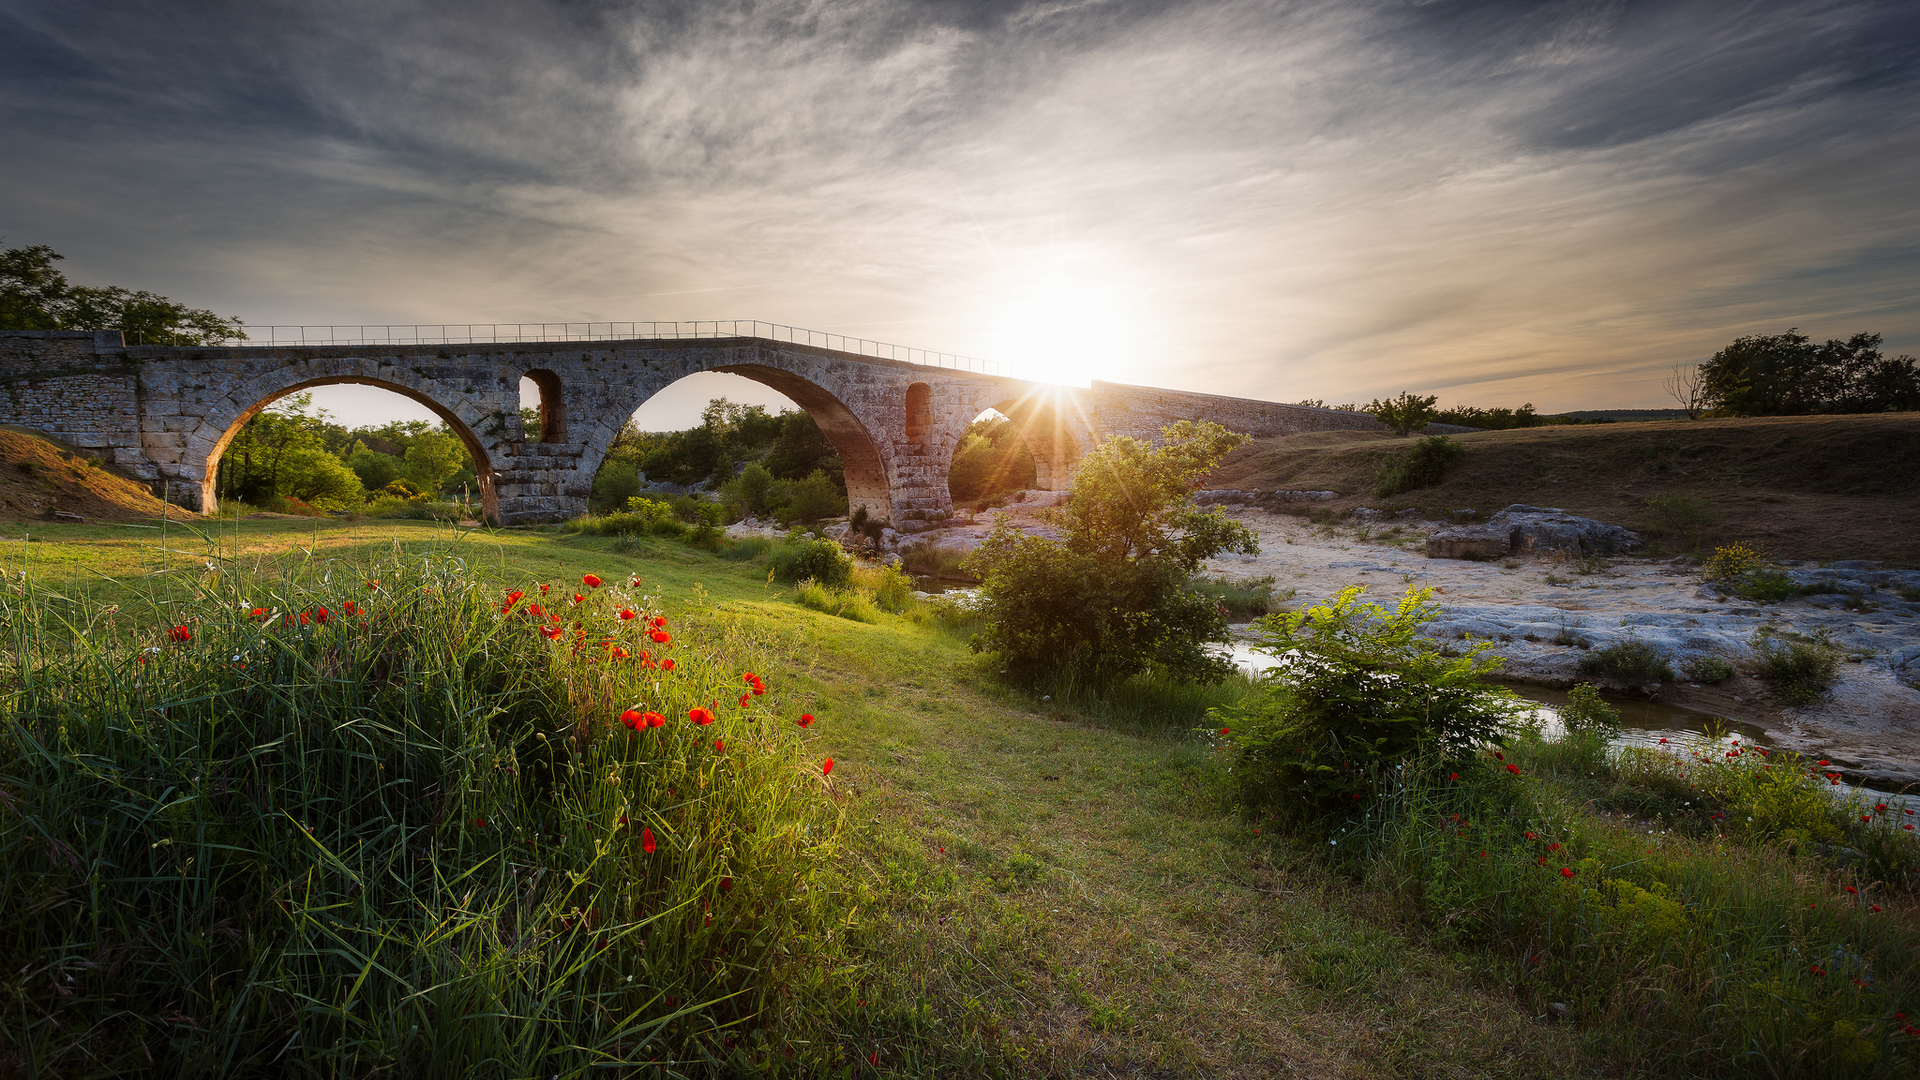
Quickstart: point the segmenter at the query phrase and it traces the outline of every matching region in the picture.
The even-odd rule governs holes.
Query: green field
[[[1669,778],[1618,775],[1534,747],[1524,813],[1550,818],[1604,873],[1655,824],[1674,885],[1744,898],[1697,915],[1687,951],[1646,951],[1612,923],[1546,924],[1588,910],[1507,867],[1472,880],[1441,871],[1420,830],[1383,831],[1368,859],[1330,858],[1327,841],[1236,814],[1204,710],[1247,689],[1129,685],[1104,703],[1040,701],[1000,687],[961,620],[920,605],[866,624],[805,609],[763,565],[660,539],[626,543],[554,530],[461,530],[424,522],[245,521],[210,528],[44,525],[0,537],[13,714],[1,769],[0,1075],[624,1075],[1235,1076],[1901,1075],[1919,1059],[1891,1013],[1916,986],[1914,893],[1755,838],[1731,837]],[[283,831],[228,869],[250,908],[226,925],[185,897],[149,928],[113,923],[145,900],[125,864],[157,865],[151,824],[53,845],[55,809],[126,790],[177,816],[179,795],[139,787],[127,763],[167,664],[178,664],[182,716],[234,686],[265,695],[301,731],[303,679],[346,713],[368,707],[350,673],[406,648],[446,700],[537,702],[520,729],[441,729],[445,711],[417,703],[396,714],[426,735],[371,735],[363,751],[335,726],[328,774],[276,780],[318,806],[380,771],[455,768],[472,741],[528,751],[535,730],[581,741],[513,781],[479,770],[459,820],[379,798],[338,823],[368,860],[382,829],[415,829],[379,867]],[[667,618],[685,684],[648,692],[662,678],[498,629],[504,592],[565,596],[588,573],[608,581],[599,617],[617,631],[617,604]],[[366,645],[289,629],[271,679],[186,650],[253,639],[251,605],[289,612],[344,595],[415,620]],[[637,759],[613,718],[622,702],[651,693],[664,703],[675,750]],[[610,817],[627,806],[695,835],[665,874]],[[1814,940],[1865,958],[1861,986],[1815,981],[1779,956]],[[213,777],[235,761],[147,733],[145,767]],[[1758,923],[1811,903],[1821,918],[1775,942]],[[140,964],[176,972],[179,995],[129,991]],[[313,882],[285,926],[271,912],[295,874]],[[166,863],[167,888],[208,888],[205,867]],[[712,939],[693,912],[737,914],[738,938]],[[527,831],[514,840],[457,825],[491,815]],[[684,709],[713,701],[723,718],[709,730],[689,726]],[[1841,889],[1857,880],[1883,909],[1872,922]],[[767,693],[733,711],[745,670],[763,678]],[[580,889],[526,888],[523,867]],[[618,916],[579,897],[636,896]],[[246,815],[208,802],[201,824]],[[470,941],[446,943],[446,920],[460,918]],[[123,716],[83,738],[90,715]]]

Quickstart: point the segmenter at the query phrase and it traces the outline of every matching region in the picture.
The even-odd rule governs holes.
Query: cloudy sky
[[[1090,377],[1278,400],[1362,401],[1411,389],[1455,403],[1571,408],[1664,406],[1661,375],[1742,335],[1798,328],[1819,338],[1879,330],[1894,350],[1920,353],[1920,4],[1839,0],[1378,0],[1158,3],[1057,0],[613,3],[596,0],[192,0],[0,0],[0,239],[54,246],[73,280],[149,289],[258,324],[754,318],[992,358],[1029,377],[1078,382]]]

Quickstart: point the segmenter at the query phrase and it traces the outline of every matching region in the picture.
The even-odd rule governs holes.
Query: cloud
[[[1681,3],[1009,3],[383,3],[179,5],[15,1],[0,16],[0,90],[12,152],[0,164],[0,228],[11,243],[54,243],[76,277],[154,289],[263,322],[755,317],[960,352],[999,352],[1033,369],[1261,397],[1359,400],[1412,388],[1491,405],[1528,399],[1545,408],[1659,404],[1659,377],[1673,361],[1702,358],[1734,335],[1798,325],[1819,336],[1880,329],[1897,348],[1920,348],[1920,319],[1911,308],[1920,242],[1909,186],[1919,21],[1902,4],[1857,2]]]

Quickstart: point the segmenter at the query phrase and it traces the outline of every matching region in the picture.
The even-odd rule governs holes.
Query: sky
[[[1662,377],[1748,333],[1885,334],[1888,351],[1920,353],[1920,3],[1835,0],[1375,0],[1153,3],[1093,0],[696,2],[313,0],[0,0],[0,244],[51,244],[71,280],[151,290],[255,324],[758,319],[992,359],[1025,378],[1081,384],[1091,378],[1282,401],[1362,402],[1408,390],[1483,407],[1531,402],[1543,411],[1669,406]],[[675,385],[643,410],[643,427],[680,427],[712,393],[779,404],[779,396],[719,375]]]

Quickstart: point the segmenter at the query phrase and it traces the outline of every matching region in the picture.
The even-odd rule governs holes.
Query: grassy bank
[[[202,536],[55,525],[0,548],[0,571],[28,569],[39,599],[7,609],[15,656],[112,692],[11,709],[102,730],[83,744],[21,724],[1,781],[12,804],[42,789],[85,813],[1,813],[10,887],[66,897],[40,911],[8,901],[7,952],[49,957],[7,984],[9,1066],[116,1031],[120,1053],[239,1074],[213,1033],[237,1030],[204,1003],[252,986],[246,1031],[341,1033],[310,1070],[364,1075],[384,1063],[487,1060],[471,1072],[580,1074],[598,1062],[675,1060],[684,1075],[731,1069],[813,1075],[1100,1075],[1263,1076],[1898,1075],[1898,1037],[1842,1014],[1881,1056],[1837,1073],[1819,1056],[1847,1039],[1773,1061],[1612,1034],[1622,1018],[1661,1031],[1664,1016],[1581,952],[1593,937],[1496,921],[1533,862],[1503,848],[1503,874],[1430,890],[1450,854],[1380,837],[1365,860],[1335,861],[1324,839],[1284,835],[1232,812],[1205,711],[1245,691],[1136,682],[1102,702],[1035,699],[1003,690],[965,647],[966,631],[916,606],[856,621],[796,604],[794,588],[770,583],[763,553],[730,560],[665,539],[457,530],[426,523],[239,522]],[[1610,868],[1649,819],[1699,850],[1714,874],[1827,906],[1852,874],[1766,836],[1722,842],[1691,806],[1657,819],[1616,791],[1686,793],[1622,772],[1603,787],[1542,751],[1498,826],[1547,815]],[[506,595],[544,581],[588,596],[608,628],[622,605],[668,618],[679,684],[601,652],[576,656],[500,610]],[[391,627],[281,630],[259,668],[233,669],[229,647],[263,640],[237,602],[294,613],[364,593],[365,567],[398,562],[408,584],[449,583]],[[117,1003],[110,987],[136,984],[110,948],[140,924],[208,988],[204,996]],[[1880,938],[1819,937],[1875,958],[1879,994],[1904,984],[1914,913],[1876,882]],[[314,884],[195,899],[175,884],[136,901],[164,917],[143,919],[92,900],[93,881],[167,876],[212,891],[245,880]],[[673,701],[672,748],[629,759],[613,706]],[[353,677],[404,641],[420,674],[412,706],[387,706]],[[245,777],[278,768],[270,805],[340,838],[324,847],[261,808]],[[640,805],[686,846],[636,852],[630,832]],[[143,681],[107,638],[153,653],[170,682]],[[519,740],[475,719],[482,701],[528,718]],[[1648,972],[1719,978],[1687,955],[1657,956]],[[1492,811],[1421,808],[1398,819],[1436,824],[1456,812],[1491,830]],[[541,782],[521,747],[544,730],[555,753]],[[29,829],[100,821],[59,834],[81,871]],[[722,719],[697,735],[684,712],[715,702]],[[249,692],[278,698],[266,713],[222,704]],[[295,742],[315,754],[311,777],[284,766]],[[762,677],[767,691],[738,708],[743,670]],[[611,583],[600,592],[562,585],[588,572]],[[12,1020],[53,1003],[61,1024]],[[428,1008],[420,989],[474,994]],[[651,875],[662,850],[676,858],[671,878]],[[359,779],[406,769],[407,785]],[[492,768],[504,750],[528,767]]]
[[[1383,499],[1372,494],[1383,463],[1412,446],[1411,440],[1365,432],[1321,432],[1256,440],[1233,454],[1208,480],[1209,487],[1335,490],[1342,497],[1313,507],[1338,513],[1359,504],[1392,509],[1419,507],[1441,518],[1460,508],[1489,513],[1512,503],[1553,506],[1643,531],[1669,550],[1691,550],[1726,538],[1758,543],[1776,557],[1803,559],[1882,559],[1910,567],[1920,562],[1920,414],[1864,415],[1641,422],[1480,432],[1452,437],[1466,454],[1437,484]]]

